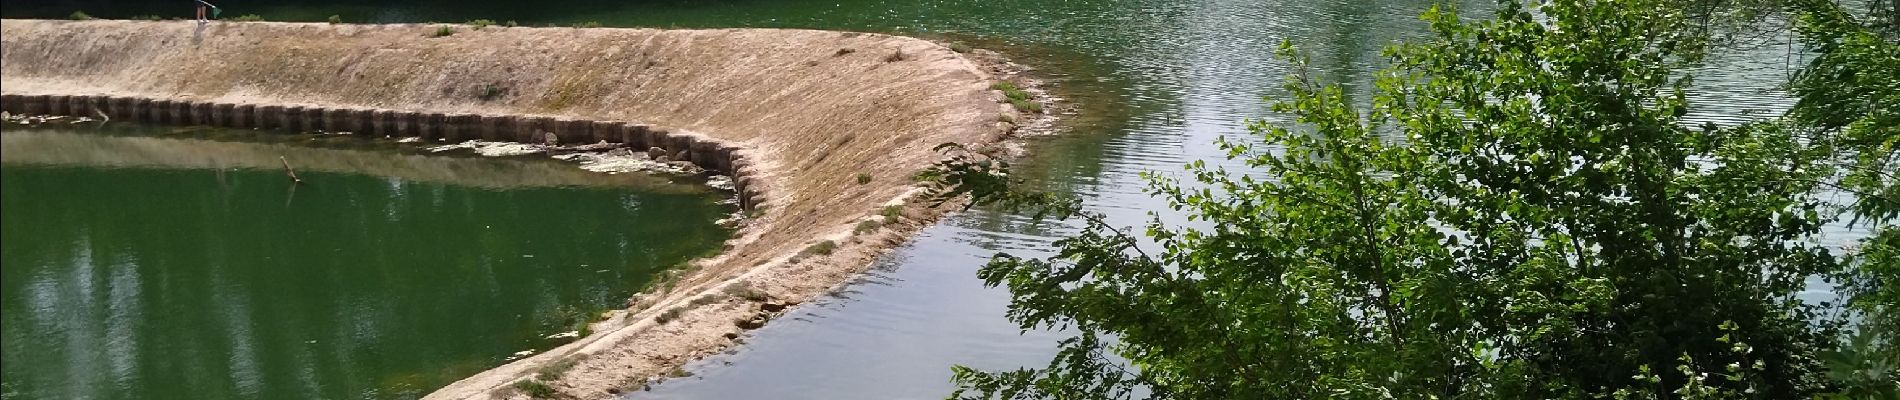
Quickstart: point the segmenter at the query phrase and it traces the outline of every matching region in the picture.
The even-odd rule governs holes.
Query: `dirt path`
[[[906,200],[917,191],[909,177],[943,157],[932,149],[940,143],[995,144],[1010,135],[1020,117],[991,86],[997,69],[929,41],[888,35],[802,30],[680,30],[469,27],[461,25],[349,25],[218,22],[198,34],[194,23],[181,22],[0,20],[0,89],[17,94],[125,95],[228,102],[360,107],[454,113],[532,115],[646,123],[738,145],[767,195],[763,212],[736,235],[721,255],[684,269],[676,281],[629,301],[629,309],[613,312],[576,342],[484,372],[442,388],[427,398],[524,397],[517,385],[541,385],[569,398],[602,398],[644,386],[648,379],[725,348],[788,307],[829,291],[866,267],[870,260],[942,214]],[[454,34],[438,36],[441,26],[450,26]]]

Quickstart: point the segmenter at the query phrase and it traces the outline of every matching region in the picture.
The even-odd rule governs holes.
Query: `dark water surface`
[[[571,185],[524,184],[516,175],[563,175],[556,168],[597,176],[551,160],[508,160],[402,155],[392,150],[334,149],[276,143],[219,142],[158,133],[160,128],[122,128],[109,133],[7,126],[0,175],[0,331],[6,399],[364,399],[410,398],[500,363],[517,351],[548,348],[564,341],[546,336],[571,330],[597,310],[620,306],[658,270],[715,250],[729,232],[711,223],[729,210],[712,191],[688,185],[570,179]],[[293,185],[277,165],[245,165],[250,157],[277,162],[279,153],[298,164],[303,185]],[[222,174],[202,166],[206,160],[231,166]],[[382,170],[403,173],[407,178],[372,175]]]
[[[1216,138],[1255,141],[1244,129],[1245,119],[1272,119],[1262,98],[1276,96],[1290,67],[1272,56],[1281,40],[1291,40],[1310,54],[1319,74],[1362,90],[1382,61],[1378,52],[1392,41],[1425,33],[1417,15],[1435,2],[1427,0],[947,0],[681,1],[463,2],[397,6],[326,2],[276,2],[289,5],[226,12],[315,21],[334,13],[351,22],[463,21],[480,18],[534,25],[597,21],[609,26],[694,27],[779,27],[879,31],[967,40],[981,47],[1002,48],[1019,60],[1041,68],[1082,111],[1065,119],[1065,136],[1036,140],[1020,173],[1046,189],[1078,194],[1117,225],[1141,226],[1152,212],[1167,223],[1193,225],[1145,192],[1144,170],[1179,178],[1182,164],[1200,160],[1240,173],[1252,173],[1244,165],[1227,161],[1213,143]],[[694,377],[676,379],[630,397],[668,399],[937,399],[951,391],[950,364],[996,369],[1043,365],[1061,334],[1041,331],[1022,333],[1003,318],[1007,292],[983,287],[973,274],[995,251],[1044,256],[1052,240],[1075,229],[1062,223],[1033,223],[1023,217],[977,210],[933,226],[876,264],[872,271],[838,295],[805,307],[755,333],[740,351],[693,365]],[[1771,37],[1743,48],[1721,51],[1697,73],[1693,120],[1728,123],[1781,112],[1791,103],[1775,89],[1792,63],[1786,39]],[[1492,1],[1454,1],[1471,16],[1485,11]],[[1833,241],[1857,234],[1837,227]]]

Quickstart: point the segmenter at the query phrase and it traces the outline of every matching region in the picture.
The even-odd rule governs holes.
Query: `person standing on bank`
[[[203,0],[193,0],[196,4],[196,18],[201,25],[208,23],[207,13],[209,8],[210,16],[215,17],[220,10],[214,5]]]

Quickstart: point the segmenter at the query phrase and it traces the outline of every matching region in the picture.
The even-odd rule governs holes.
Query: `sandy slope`
[[[0,91],[27,94],[114,94],[252,103],[369,107],[404,110],[557,116],[647,123],[742,145],[768,193],[767,211],[731,242],[723,255],[706,261],[672,288],[648,295],[594,328],[597,333],[574,343],[452,384],[430,398],[517,396],[508,385],[563,357],[582,361],[548,385],[576,398],[598,398],[642,386],[645,379],[731,345],[744,321],[773,317],[765,303],[721,295],[725,286],[739,280],[772,296],[770,303],[798,303],[828,291],[864,268],[872,256],[936,216],[938,211],[912,204],[897,226],[853,236],[853,226],[913,191],[908,177],[942,157],[931,148],[945,142],[994,143],[1010,132],[1014,114],[989,87],[993,75],[968,58],[928,41],[884,35],[804,30],[690,30],[457,27],[453,36],[432,37],[438,25],[342,25],[274,23],[214,23],[199,32],[191,22],[5,20],[0,27]],[[830,256],[793,258],[810,244],[827,238],[843,245]],[[666,324],[653,317],[709,293],[720,300],[688,308]],[[870,184],[857,183],[860,172],[872,178]]]

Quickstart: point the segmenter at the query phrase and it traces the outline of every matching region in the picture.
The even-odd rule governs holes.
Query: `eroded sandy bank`
[[[875,255],[935,218],[940,211],[904,202],[915,190],[909,177],[942,157],[931,148],[946,141],[976,145],[998,142],[1009,134],[1018,115],[990,86],[996,77],[978,63],[932,42],[884,35],[800,30],[690,30],[455,27],[455,34],[436,38],[437,25],[340,25],[272,23],[214,23],[201,31],[188,22],[6,20],[0,23],[0,84],[8,94],[116,95],[254,104],[354,107],[444,113],[539,116],[644,123],[737,146],[767,194],[763,210],[715,259],[705,260],[674,283],[636,301],[594,327],[596,333],[568,345],[470,377],[437,391],[429,398],[477,398],[518,395],[509,386],[553,364],[573,365],[545,384],[571,397],[598,398],[642,386],[646,379],[723,348],[783,308],[827,292],[864,268]],[[826,240],[839,245],[827,254],[809,254],[806,249]],[[764,294],[726,289],[739,284]]]

